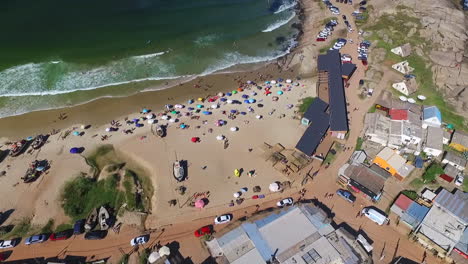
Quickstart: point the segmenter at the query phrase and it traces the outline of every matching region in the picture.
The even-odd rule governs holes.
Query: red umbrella
[[[199,138],[197,137],[192,137],[191,140],[193,143],[197,143],[199,140]]]
[[[205,205],[205,203],[203,199],[200,199],[195,202],[195,207],[198,208],[203,208]]]

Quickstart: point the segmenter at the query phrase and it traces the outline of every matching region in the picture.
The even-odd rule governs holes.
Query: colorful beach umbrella
[[[227,99],[223,97],[219,99],[221,100],[219,101],[223,102],[227,101]]]
[[[200,208],[200,209],[204,207],[205,205],[205,203],[203,199],[200,199],[195,202],[195,206],[196,208]]]

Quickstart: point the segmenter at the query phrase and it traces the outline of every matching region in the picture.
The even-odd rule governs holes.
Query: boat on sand
[[[156,133],[158,136],[162,138],[163,136],[164,138],[164,131],[162,127],[163,126],[157,125],[156,128]]]
[[[107,209],[103,206],[101,206],[99,210],[99,221],[101,229],[102,230],[107,230],[109,228],[108,221],[108,220],[110,216]]]
[[[31,147],[34,149],[38,149],[44,145],[47,139],[47,136],[45,136],[41,134],[37,136],[36,136],[33,142],[32,141]]]
[[[15,157],[22,153],[26,148],[27,146],[28,145],[26,140],[20,140],[22,141],[15,142],[11,145],[10,150],[9,156]]]
[[[94,208],[90,213],[86,219],[85,226],[85,230],[88,231],[92,230],[96,225],[97,224],[98,212],[97,208]]]
[[[173,165],[173,174],[175,179],[179,182],[183,181],[184,177],[184,169],[181,163],[181,161],[176,160]]]

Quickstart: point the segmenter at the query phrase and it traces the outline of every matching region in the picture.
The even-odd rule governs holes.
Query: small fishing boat
[[[173,165],[173,174],[175,179],[179,182],[183,181],[184,177],[184,169],[181,163],[181,161],[175,161]]]
[[[22,140],[17,142],[16,142],[11,145],[10,148],[10,156],[15,157],[22,153],[26,148],[27,146],[28,145],[26,140]]]
[[[87,218],[85,224],[85,230],[88,231],[92,230],[96,225],[97,224],[98,212],[97,208],[94,208],[90,213]]]
[[[163,136],[164,138],[164,131],[162,127],[163,126],[157,125],[156,128],[156,133],[158,136],[162,138]]]
[[[101,206],[99,210],[99,221],[101,229],[102,230],[107,230],[109,228],[108,221],[108,220],[110,216],[107,209],[103,206]]]
[[[47,139],[47,137],[41,134],[37,136],[36,136],[34,140],[31,145],[32,148],[34,149],[38,149],[44,145]]]
[[[48,168],[49,165],[47,160],[40,161],[36,160],[32,162],[31,163],[24,176],[21,178],[24,182],[25,183],[29,183],[35,181],[42,173],[44,171]]]

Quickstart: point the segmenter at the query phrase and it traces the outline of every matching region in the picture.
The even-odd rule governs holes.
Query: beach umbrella
[[[176,104],[175,107],[176,108],[181,109],[185,107],[185,106],[180,104]]]
[[[171,114],[175,114],[174,115],[178,114],[178,111],[173,110],[172,112],[171,110]]]
[[[258,119],[262,119],[262,115],[256,115],[257,120]]]
[[[272,99],[274,101],[278,101],[279,97],[275,96],[273,96]]]
[[[249,96],[247,94],[243,94],[242,97],[242,98],[247,99]]]
[[[235,169],[234,172],[234,174],[236,177],[240,177],[240,170],[239,169]]]
[[[219,98],[220,97],[224,96],[224,93],[220,92],[218,94]]]
[[[237,110],[233,109],[229,111],[231,112],[229,113],[237,113]]]
[[[242,92],[244,89],[239,87],[240,88],[237,88],[238,93],[239,92]]]
[[[216,109],[220,106],[216,104],[214,104],[210,106],[212,107],[210,108]]]
[[[255,92],[251,92],[251,96],[256,96],[258,94]]]
[[[148,258],[148,262],[153,263],[154,263],[161,258],[161,257],[158,252],[155,251],[151,253]]]
[[[245,98],[244,103],[249,104],[250,103],[248,99],[246,99]]]
[[[237,94],[237,92],[238,91],[234,90],[233,89],[232,94]]]
[[[81,129],[86,129],[86,126],[85,125],[81,125]]]
[[[204,107],[204,105],[199,104],[198,103],[196,107],[199,108],[199,109]]]
[[[149,109],[143,108],[141,112],[144,113],[149,113]]]
[[[145,117],[148,119],[153,119],[154,118],[154,114],[149,114]]]
[[[296,86],[298,86],[301,85],[297,82],[293,84]]]
[[[186,103],[191,104],[195,101],[193,99],[189,99],[191,100],[187,100],[189,101]]]
[[[287,83],[289,84],[293,82],[292,81],[291,79],[287,79],[286,82]]]
[[[189,112],[190,111],[192,111],[196,108],[190,107],[188,107]]]
[[[231,126],[230,131],[234,132],[238,130],[238,128],[236,127],[232,127]]]
[[[417,98],[422,101],[426,100],[426,97],[423,95],[418,95]]]
[[[273,192],[278,192],[280,189],[280,187],[278,183],[276,182],[274,182],[269,185],[269,190]]]
[[[161,118],[161,119],[166,120],[170,119],[169,118],[169,116],[165,115],[164,114]]]
[[[232,104],[233,102],[233,100],[227,100],[228,105],[229,104]]]
[[[80,132],[76,131],[74,131],[73,134],[75,136],[79,136],[80,134]]]
[[[278,96],[279,95],[282,95],[283,93],[283,91],[277,91]]]
[[[246,193],[248,191],[247,187],[244,187],[240,189],[241,194],[242,193]]]
[[[173,118],[169,119],[169,122],[174,123],[178,120],[176,119]]]
[[[205,101],[204,100],[203,98],[199,97],[197,100],[201,102]]]
[[[278,77],[278,82],[283,82],[284,80],[285,79],[279,78]]]
[[[184,129],[185,127],[186,129],[186,126],[183,122],[181,125],[180,123],[180,128]]]
[[[111,128],[106,128],[105,130],[106,132],[110,132],[111,130]]]
[[[213,113],[209,111],[203,111],[202,113],[205,115],[210,115]]]
[[[219,135],[215,138],[220,141],[223,140],[224,140],[225,137],[223,135]]]
[[[146,122],[149,124],[151,124],[155,123],[155,120],[154,119],[150,119]]]
[[[249,101],[249,103],[254,103],[257,101],[255,99],[251,98],[247,101]]]
[[[239,198],[241,195],[241,193],[239,192],[237,192],[233,194],[234,199],[235,198]]]
[[[228,96],[230,96],[233,95],[229,92],[225,94]]]
[[[72,154],[80,154],[83,150],[85,148],[72,147],[74,148],[71,148],[69,152]]]
[[[277,83],[276,80],[273,80],[269,82],[272,84],[276,84]]]
[[[270,81],[265,81],[265,84],[270,84]]]
[[[136,123],[135,126],[138,127],[143,127],[144,125],[140,123]]]
[[[219,101],[223,102],[227,101],[227,99],[223,97],[219,99],[221,100]]]
[[[200,140],[199,139],[198,137],[192,137],[191,140],[191,142],[196,143]]]
[[[249,80],[248,79],[247,84],[252,84],[253,82]]]
[[[198,199],[195,203],[195,207],[198,208],[203,208],[205,205],[205,203],[203,199]]]
[[[241,115],[246,115],[248,113],[244,112],[240,112]]]
[[[166,246],[164,246],[160,248],[159,251],[159,255],[164,256],[169,256],[170,254],[170,248]]]
[[[411,98],[410,97],[407,101],[410,103],[414,104],[415,103],[416,103],[415,99]]]

